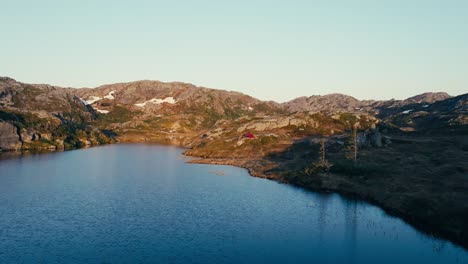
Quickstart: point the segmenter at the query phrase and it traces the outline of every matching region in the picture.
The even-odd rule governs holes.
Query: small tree
[[[324,138],[322,138],[320,142],[320,151],[319,149],[320,155],[320,160],[317,166],[327,171],[329,170],[332,165],[326,158],[326,141],[328,141]]]
[[[321,139],[320,143],[319,156],[319,160],[314,162],[309,166],[305,168],[305,173],[308,175],[314,175],[318,173],[325,172],[329,171],[329,170],[332,165],[326,158],[326,139]]]
[[[358,129],[359,123],[356,123],[353,127],[350,137],[345,148],[345,154],[346,158],[351,159],[355,162],[353,163],[357,163],[358,153]]]

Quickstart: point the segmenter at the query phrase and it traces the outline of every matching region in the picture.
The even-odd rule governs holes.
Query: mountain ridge
[[[359,100],[351,96],[337,93],[320,96],[303,96],[284,103],[279,103],[272,101],[263,101],[243,93],[203,87],[183,82],[166,82],[146,80],[101,85],[95,88],[66,88],[44,84],[29,84],[20,82],[8,77],[0,77],[0,108],[9,119],[4,121],[17,128],[19,141],[25,143],[23,138],[38,138],[42,131],[43,139],[51,139],[53,143],[44,141],[42,145],[61,148],[65,147],[67,140],[64,136],[56,136],[54,131],[72,125],[79,127],[78,131],[95,131],[103,142],[111,142],[100,131],[113,131],[116,140],[129,141],[143,141],[148,137],[153,141],[188,146],[196,136],[217,128],[220,122],[228,122],[256,130],[274,130],[284,126],[299,127],[304,126],[304,132],[331,134],[342,133],[351,126],[349,122],[364,122],[366,127],[375,127],[381,122],[387,123],[408,131],[423,130],[430,127],[442,127],[457,123],[468,124],[465,107],[455,107],[456,104],[466,105],[466,98],[462,96],[451,97],[446,93],[424,93],[401,100],[378,101],[374,100]],[[88,137],[69,139],[71,146],[89,145],[96,144],[97,140]],[[28,121],[21,122],[10,120],[16,114],[28,116]],[[3,144],[0,149],[17,148],[20,143]],[[451,108],[435,102],[447,101]],[[37,144],[21,144],[29,148],[34,148]],[[44,123],[35,129],[29,125]],[[18,120],[26,117],[15,116]],[[25,136],[29,133],[37,136]],[[70,127],[75,132],[77,127]]]
[[[420,100],[420,102],[427,102],[429,103],[455,97],[445,92],[424,92],[402,99],[358,99],[351,95],[340,93],[332,93],[321,95],[303,95],[284,102],[278,102],[274,100],[264,100],[257,98],[256,99],[263,102],[273,102],[277,104],[285,104],[299,99],[315,97],[316,98],[326,98],[339,96],[348,97],[360,102],[373,102],[404,101],[413,101]],[[174,85],[181,85],[192,86],[196,88],[199,88],[215,90],[237,93],[253,97],[245,93],[232,90],[228,90],[217,88],[213,88],[197,85],[189,82],[173,81],[164,82],[166,81],[145,79],[133,81],[127,81],[112,83],[108,83],[96,86],[97,87],[78,87],[54,85],[43,83],[26,83],[20,82],[13,78],[6,76],[0,76],[0,81],[6,81],[6,80],[30,85],[47,86],[59,88],[81,90],[94,90],[103,89],[114,86],[129,85],[139,83],[150,83]]]

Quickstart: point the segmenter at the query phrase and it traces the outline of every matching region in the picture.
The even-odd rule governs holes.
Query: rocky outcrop
[[[41,135],[35,131],[31,129],[21,129],[20,133],[21,139],[22,142],[27,143],[31,143],[40,139],[41,137]]]
[[[0,120],[0,150],[18,150],[21,148],[22,144],[20,140],[20,137],[17,132],[17,128],[11,124],[6,122],[1,122]]]
[[[391,139],[388,137],[382,135],[378,128],[374,129],[372,129],[362,132],[358,133],[357,137],[358,145],[360,148],[365,147],[382,147],[391,144]]]
[[[237,130],[240,133],[246,131],[258,131],[256,132],[268,131],[286,127],[289,126],[310,126],[315,128],[319,126],[318,122],[312,119],[306,119],[295,117],[280,117],[276,118],[268,118],[261,120],[252,121],[239,127]]]

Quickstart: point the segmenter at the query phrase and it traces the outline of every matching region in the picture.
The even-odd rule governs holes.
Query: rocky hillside
[[[165,83],[154,81],[143,81],[106,85],[92,89],[76,89],[37,84],[25,84],[6,77],[0,79],[0,105],[1,139],[0,150],[70,148],[111,142],[115,138],[122,141],[147,141],[182,145],[186,145],[189,139],[214,125],[220,120],[233,120],[243,117],[262,116],[280,114],[283,110],[280,105],[272,102],[264,102],[240,93],[205,88],[183,83]]]
[[[142,81],[104,85],[93,89],[73,89],[40,84],[26,84],[4,77],[0,81],[0,149],[7,150],[30,149],[51,149],[70,148],[107,143],[117,140],[131,142],[151,142],[172,144],[193,147],[202,135],[220,134],[212,131],[225,131],[221,134],[236,138],[250,131],[260,136],[270,134],[277,135],[278,140],[294,136],[317,135],[338,135],[350,130],[358,122],[362,130],[371,129],[382,122],[395,128],[407,131],[419,131],[467,124],[467,95],[450,98],[446,93],[428,93],[401,100],[379,101],[361,101],[349,96],[338,94],[320,96],[302,97],[283,104],[262,101],[240,93],[206,88],[184,83],[166,83],[155,81]]]
[[[0,78],[0,150],[26,150],[30,149],[39,150],[51,150],[73,148],[108,143],[114,141],[103,131],[90,125],[98,117],[93,108],[86,105],[73,93],[73,89],[68,89],[46,85],[35,85],[19,83],[9,78]]]
[[[140,81],[136,82],[106,85],[93,89],[79,89],[74,93],[87,105],[91,106],[99,115],[94,125],[102,129],[113,129],[121,141],[147,141],[187,146],[193,137],[214,126],[221,120],[236,120],[242,117],[250,117],[281,114],[283,110],[280,105],[272,102],[264,102],[249,96],[236,92],[231,92],[200,87],[184,83],[164,83],[156,81]]]

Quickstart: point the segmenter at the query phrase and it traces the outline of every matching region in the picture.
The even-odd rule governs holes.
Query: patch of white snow
[[[89,105],[89,103],[85,100],[79,97],[78,97],[83,104],[85,105]]]
[[[95,109],[97,112],[105,114],[108,114],[110,112],[107,110]]]
[[[87,104],[90,105],[98,101],[103,99],[102,97],[92,96],[91,95],[90,99],[86,100]]]
[[[414,110],[412,109],[408,110],[406,110],[401,113],[405,114],[408,114],[412,111]]]
[[[110,92],[105,96],[104,97],[104,98],[112,100],[115,99],[114,95],[116,91],[117,90],[114,90]]]

